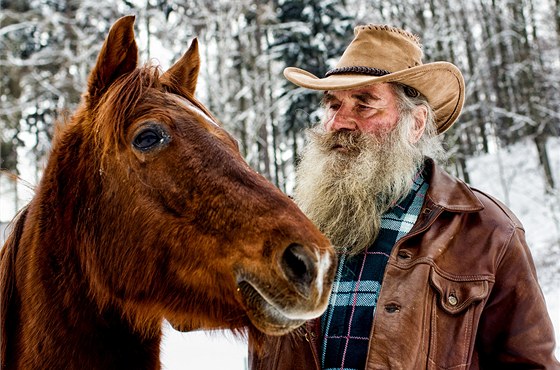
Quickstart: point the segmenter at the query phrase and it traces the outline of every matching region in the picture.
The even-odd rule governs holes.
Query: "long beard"
[[[294,199],[302,210],[329,239],[339,252],[357,254],[370,246],[375,240],[379,233],[382,215],[411,191],[414,176],[423,162],[423,154],[408,141],[411,116],[402,118],[396,129],[383,138],[378,138],[373,135],[347,131],[329,132],[313,129],[308,131],[308,143],[296,172],[296,186],[294,190]]]

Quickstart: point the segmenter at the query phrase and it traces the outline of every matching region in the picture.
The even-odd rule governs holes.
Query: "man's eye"
[[[359,111],[363,111],[371,109],[371,107],[364,105],[358,105],[357,108]]]

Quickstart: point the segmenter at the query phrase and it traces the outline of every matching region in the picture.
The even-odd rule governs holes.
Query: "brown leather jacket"
[[[421,214],[412,230],[395,245],[387,265],[371,333],[366,369],[500,369],[504,368],[527,369],[560,369],[560,365],[554,356],[555,340],[552,325],[538,281],[533,261],[525,240],[523,228],[515,216],[502,204],[445,173],[428,160],[430,186]],[[249,364],[251,370],[307,370],[320,369],[320,321],[315,319],[288,336],[266,338],[261,351],[255,352],[250,342]]]

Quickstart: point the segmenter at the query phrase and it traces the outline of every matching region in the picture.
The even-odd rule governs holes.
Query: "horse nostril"
[[[307,297],[309,294],[310,286],[314,279],[316,274],[316,269],[313,258],[307,250],[301,245],[293,243],[286,248],[282,256],[281,262],[281,266],[288,279],[294,283],[298,291],[303,295]]]

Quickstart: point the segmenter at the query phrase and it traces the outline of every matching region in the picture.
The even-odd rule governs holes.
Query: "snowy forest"
[[[0,222],[6,222],[30,199],[21,196],[21,187],[37,185],[48,154],[56,120],[72,112],[79,102],[89,73],[109,28],[116,19],[127,14],[136,14],[135,30],[139,38],[140,60],[161,65],[163,71],[184,53],[193,38],[198,37],[202,61],[197,97],[239,142],[242,154],[251,166],[288,194],[292,191],[295,167],[305,140],[305,129],[317,123],[321,116],[320,93],[298,88],[283,78],[282,71],[287,66],[301,67],[321,77],[332,68],[352,38],[354,26],[367,23],[387,24],[407,29],[421,38],[426,62],[449,61],[461,68],[466,81],[466,98],[463,112],[458,121],[444,136],[448,153],[446,170],[472,184],[491,178],[503,191],[497,196],[508,205],[515,203],[513,191],[509,190],[513,178],[531,191],[531,200],[522,207],[538,209],[549,223],[535,260],[547,286],[552,287],[560,271],[560,0],[101,0],[0,0],[0,185],[0,209]],[[521,152],[529,154],[506,167],[500,154]],[[525,163],[535,163],[530,173],[525,172]],[[472,166],[477,157],[483,168]],[[527,224],[538,226],[541,222],[534,219]]]
[[[22,155],[39,176],[57,117],[73,110],[78,103],[88,74],[110,25],[121,15],[136,14],[136,33],[141,39],[141,59],[167,67],[183,53],[192,39],[198,36],[202,52],[202,70],[198,94],[200,99],[239,141],[242,153],[250,164],[284,191],[290,192],[294,165],[304,140],[303,129],[318,122],[320,94],[296,88],[282,77],[282,69],[287,66],[298,66],[321,76],[331,68],[353,36],[354,25],[366,23],[384,23],[406,28],[422,38],[426,62],[442,60],[454,62],[464,73],[467,89],[465,108],[459,121],[446,136],[449,152],[448,169],[469,182],[466,160],[470,157],[490,152],[496,146],[505,147],[528,138],[535,147],[548,193],[558,189],[550,163],[547,141],[560,133],[560,0],[344,0],[273,0],[269,1],[183,0],[0,0],[0,167],[17,174]]]

